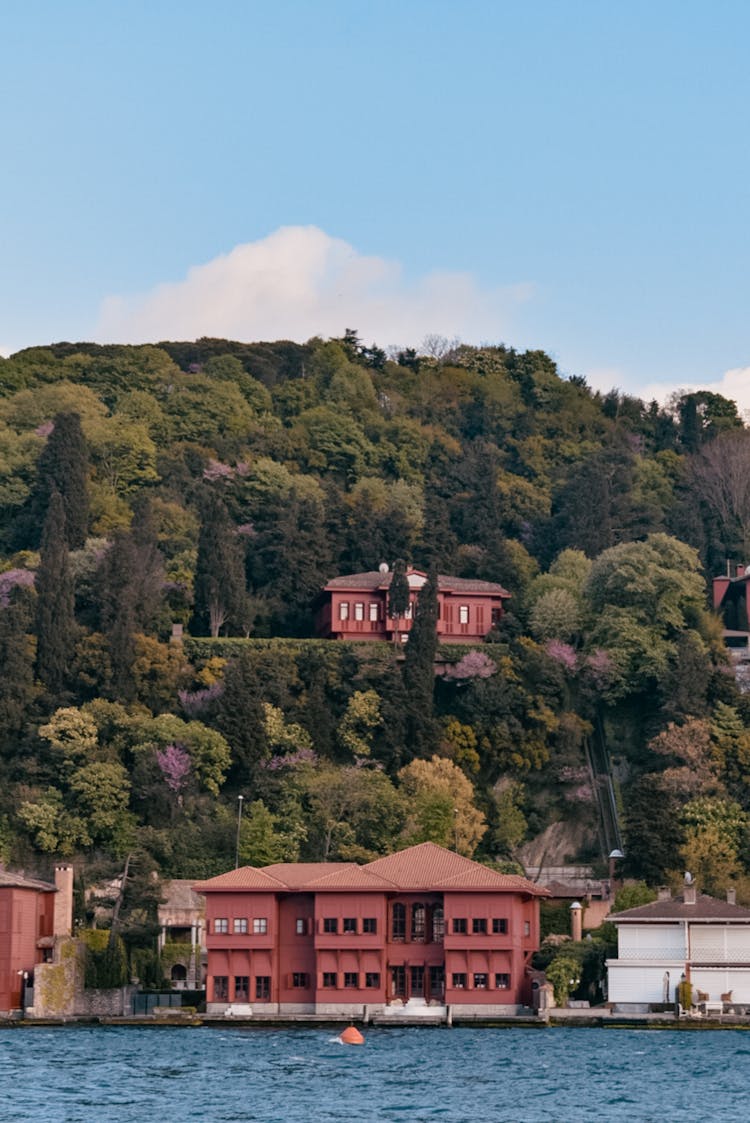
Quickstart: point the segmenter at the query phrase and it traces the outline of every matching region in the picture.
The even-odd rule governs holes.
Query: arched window
[[[433,910],[432,919],[432,938],[433,942],[442,942],[444,937],[445,927],[444,910],[442,905],[436,905]]]
[[[404,940],[406,933],[406,909],[404,905],[400,903],[394,903],[392,910],[392,927],[391,934],[393,940]]]
[[[173,985],[176,989],[181,989],[185,987],[187,979],[187,969],[182,963],[177,963],[172,966],[170,974],[170,978]]]
[[[426,910],[424,904],[420,903],[413,903],[411,913],[411,937],[413,941],[424,942],[425,938],[425,932]]]

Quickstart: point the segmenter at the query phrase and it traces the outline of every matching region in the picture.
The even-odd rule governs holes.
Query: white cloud
[[[284,226],[261,240],[236,246],[231,252],[191,268],[183,280],[158,286],[149,292],[132,297],[112,296],[103,301],[95,337],[102,342],[153,342],[163,339],[193,339],[204,335],[249,341],[287,338],[302,342],[313,336],[340,336],[346,328],[355,328],[364,341],[384,345],[416,346],[431,332],[469,342],[508,340],[514,308],[531,297],[531,285],[524,283],[482,291],[470,273],[434,272],[409,283],[397,262],[358,253],[351,245],[313,226]]]

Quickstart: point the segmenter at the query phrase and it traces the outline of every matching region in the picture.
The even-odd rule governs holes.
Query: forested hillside
[[[580,378],[563,379],[545,353],[446,345],[433,339],[429,356],[406,351],[392,358],[349,332],[340,340],[246,345],[215,339],[137,347],[60,344],[0,361],[0,860],[44,873],[55,856],[73,857],[87,880],[114,874],[127,858],[139,876],[206,877],[234,865],[238,796],[245,798],[238,854],[242,863],[321,858],[362,860],[428,838],[486,860],[512,862],[532,839],[542,852],[557,823],[567,823],[567,858],[598,862],[605,844],[590,766],[608,753],[629,871],[654,883],[686,867],[711,891],[743,876],[750,858],[750,698],[738,693],[709,604],[708,578],[750,558],[750,437],[731,402],[706,392],[684,395],[667,409],[616,393],[593,394]],[[501,582],[513,595],[502,628],[475,651],[444,650],[435,678],[427,592],[417,612],[421,625],[406,650],[314,640],[312,603],[327,579],[401,559],[429,571]],[[169,642],[175,622],[184,626],[184,643]]]

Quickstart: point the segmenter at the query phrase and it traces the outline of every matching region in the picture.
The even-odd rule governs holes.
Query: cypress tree
[[[242,546],[223,502],[214,496],[209,496],[205,504],[199,537],[194,587],[195,600],[194,625],[199,634],[218,636],[223,625],[228,624],[236,630],[241,630],[247,625],[248,601],[245,585],[244,563]]]
[[[231,745],[233,762],[230,777],[235,784],[246,785],[256,781],[259,763],[268,756],[268,746],[265,728],[260,685],[257,670],[257,662],[252,652],[245,651],[227,666],[224,681],[224,691],[219,701],[216,726]]]
[[[150,631],[155,625],[161,604],[164,575],[163,558],[159,549],[151,506],[137,504],[133,528],[129,531],[118,531],[99,568],[99,599],[101,626],[108,639],[112,671],[111,687],[113,696],[122,701],[132,700],[135,689],[132,670],[135,655],[134,634]]]
[[[437,727],[433,714],[434,682],[435,673],[434,667],[438,641],[437,636],[438,604],[436,571],[432,570],[419,592],[412,628],[406,645],[403,676],[407,699],[407,747],[413,756],[428,756],[437,748]]]
[[[55,416],[52,430],[39,459],[37,484],[31,503],[32,527],[42,525],[53,491],[57,490],[62,498],[66,529],[65,533],[68,550],[81,548],[85,543],[88,524],[89,505],[87,484],[88,476],[88,455],[86,442],[81,429],[80,416],[73,412],[61,412]]]
[[[53,490],[42,531],[41,546],[41,560],[36,582],[37,596],[36,632],[37,637],[36,673],[40,681],[53,693],[60,693],[65,687],[74,650],[75,640],[74,591],[69,566],[63,501],[58,490]]]
[[[34,688],[34,663],[33,650],[29,634],[32,614],[24,598],[25,590],[15,590],[10,594],[7,605],[0,604],[0,666],[3,670],[0,680],[0,733],[6,735],[18,733],[22,729],[28,706],[33,698]]]
[[[406,565],[403,559],[398,559],[394,564],[388,595],[387,611],[389,618],[393,620],[394,642],[398,642],[398,620],[405,616],[410,604],[410,590],[406,574]]]

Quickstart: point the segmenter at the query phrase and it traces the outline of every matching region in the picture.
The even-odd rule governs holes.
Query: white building
[[[617,1005],[660,1003],[666,1000],[674,1003],[676,988],[683,976],[691,981],[694,996],[701,991],[710,1003],[728,1002],[750,1004],[750,910],[736,905],[733,890],[728,890],[726,902],[697,892],[694,885],[685,885],[683,896],[672,898],[669,891],[661,891],[658,901],[609,916],[618,930],[618,959],[607,960],[609,1001]]]

